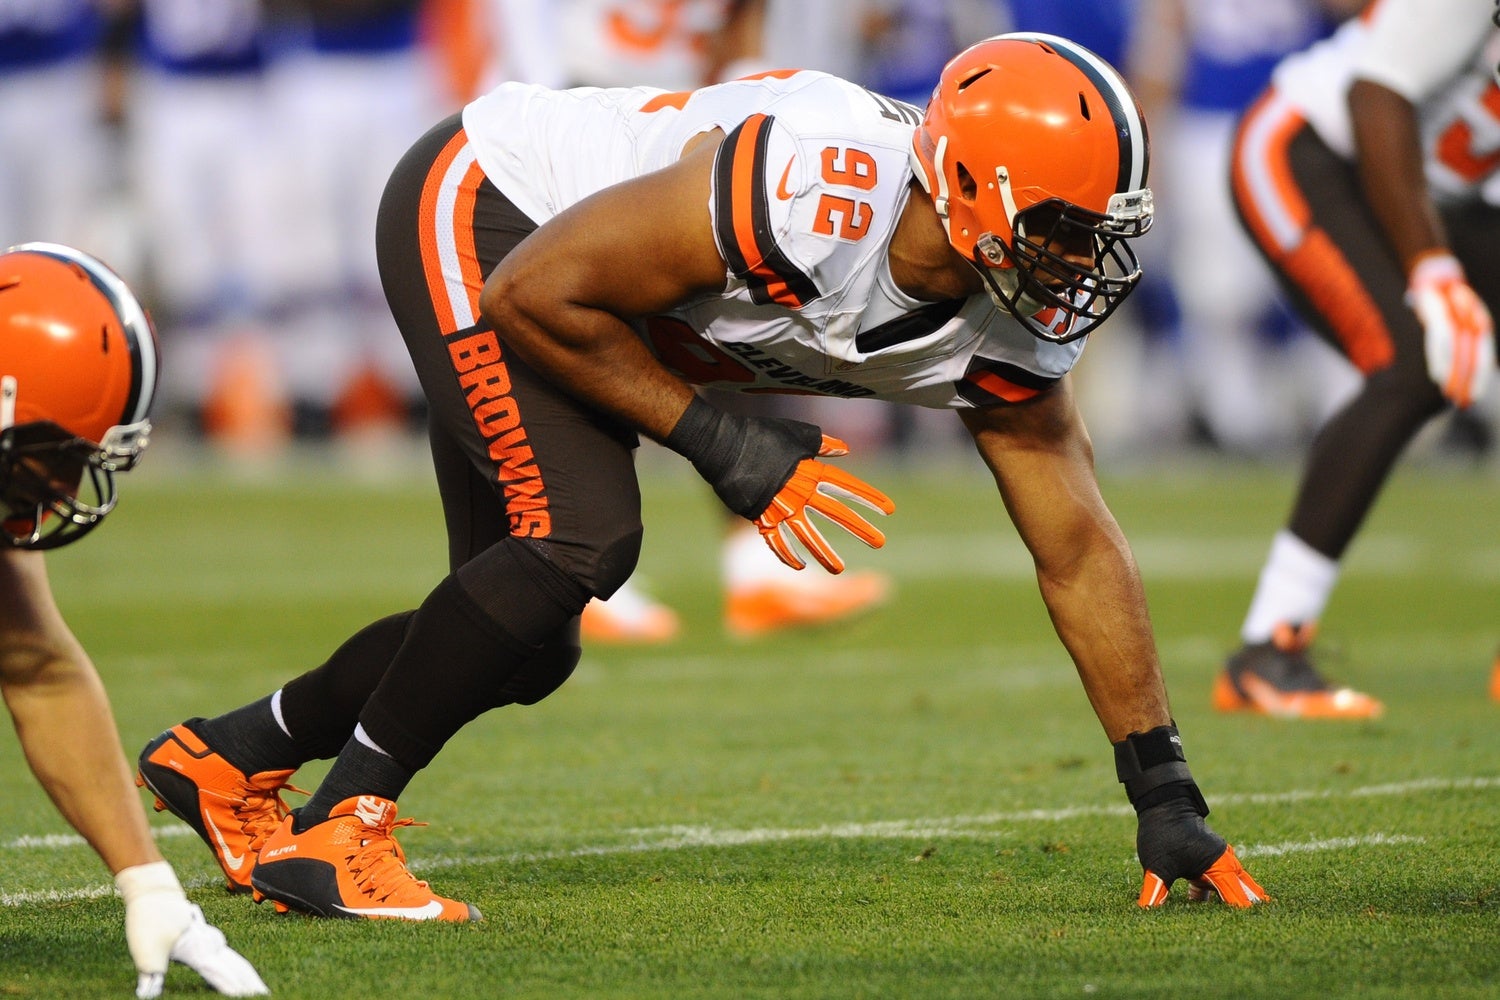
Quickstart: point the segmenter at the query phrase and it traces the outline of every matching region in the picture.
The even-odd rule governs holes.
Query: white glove
[[[1496,351],[1493,322],[1489,310],[1467,282],[1461,264],[1450,253],[1436,251],[1422,255],[1411,269],[1406,299],[1424,327],[1424,344],[1429,376],[1456,407],[1465,408],[1478,401],[1494,378],[1496,367]]]
[[[221,931],[207,923],[199,907],[188,900],[169,864],[164,861],[124,869],[116,875],[115,883],[125,901],[127,945],[139,973],[136,996],[142,1000],[160,997],[169,962],[175,960],[195,970],[214,989],[224,995],[240,997],[269,994],[269,990],[249,962],[228,946]]]

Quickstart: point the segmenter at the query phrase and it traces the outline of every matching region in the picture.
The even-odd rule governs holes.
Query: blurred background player
[[[1360,391],[1323,426],[1313,441],[1290,519],[1275,538],[1241,630],[1243,647],[1230,658],[1213,691],[1215,707],[1294,717],[1370,718],[1383,711],[1377,698],[1326,683],[1309,658],[1309,644],[1339,577],[1340,562],[1404,448],[1429,420],[1452,407],[1471,407],[1493,379],[1496,361],[1492,318],[1485,304],[1500,301],[1500,32],[1492,24],[1493,0],[1383,0],[1323,41],[1279,64],[1270,87],[1240,123],[1232,163],[1233,195],[1247,231],[1280,278],[1305,319],[1365,376]]]
[[[266,104],[263,80],[269,52],[265,17],[258,0],[134,0],[133,49],[124,101],[131,196],[141,221],[143,280],[174,361],[162,384],[164,405],[200,418],[204,430],[242,460],[274,453],[291,435],[291,411],[286,385],[269,333],[284,295],[299,287],[296,229],[282,216],[281,179],[287,167]]]
[[[105,76],[99,48],[106,28],[104,12],[94,0],[51,0],[45,3],[7,1],[0,4],[0,175],[0,248],[40,235],[68,244],[97,245],[98,211],[116,161],[103,122]]]
[[[419,37],[422,0],[280,0],[269,23],[275,44],[266,72],[268,111],[287,162],[278,194],[284,226],[283,253],[298,265],[283,269],[293,273],[273,335],[293,412],[293,434],[302,439],[362,440],[373,446],[406,432],[413,417],[421,412],[421,392],[382,292],[374,251],[374,220],[383,186],[397,160],[443,110],[436,59]],[[367,447],[361,454],[372,457],[379,452]]]
[[[244,997],[268,992],[256,972],[187,899],[175,874],[156,846],[122,750],[107,696],[93,664],[61,616],[51,591],[42,551],[70,543],[94,528],[116,504],[114,474],[133,467],[148,439],[150,408],[158,377],[157,347],[149,319],[122,281],[94,258],[59,245],[33,242],[0,253],[0,686],[30,767],[58,809],[106,863],[125,902],[127,944],[139,974],[137,997],[159,996],[170,960],[186,963],[221,993]]]
[[[858,68],[861,81],[880,94],[920,107],[926,104],[944,65],[954,52],[981,39],[1012,30],[1014,23],[1001,3],[974,3],[967,0],[897,0],[893,3],[882,3],[868,12],[864,20],[865,56]]]
[[[785,67],[821,69],[860,78],[868,35],[892,0],[842,0],[810,5],[768,0],[566,0],[541,4],[528,0],[486,0],[493,59],[481,76],[491,83],[509,79],[551,86],[652,86],[674,91],[692,90],[717,80]],[[724,627],[733,637],[750,638],[794,627],[824,625],[872,610],[888,600],[892,587],[887,573],[855,569],[836,577],[795,573],[774,557],[751,526],[726,515],[726,534],[719,553]],[[653,597],[639,580],[629,581],[606,601],[592,599],[582,617],[583,638],[596,643],[649,643],[669,641],[681,633],[681,618],[674,609]],[[859,447],[871,439],[861,426],[883,426],[885,404],[869,404],[867,409],[843,401],[831,420],[820,411],[815,418]],[[734,401],[731,406],[745,412],[805,415],[805,403],[792,397],[760,396],[752,402]]]
[[[1225,180],[1235,125],[1243,111],[1263,90],[1278,59],[1311,44],[1364,4],[1362,0],[1267,0],[1253,4],[1175,0],[1142,0],[1129,30],[1129,76],[1141,95],[1160,155],[1158,202],[1164,223],[1155,244],[1163,251],[1180,316],[1176,349],[1163,359],[1176,368],[1178,436],[1203,435],[1205,443],[1235,456],[1262,457],[1305,441],[1313,429],[1358,383],[1339,358],[1297,322],[1273,275],[1239,225]]]

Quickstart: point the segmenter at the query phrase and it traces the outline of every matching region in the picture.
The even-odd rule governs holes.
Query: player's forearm
[[[548,301],[543,309],[526,303],[519,287],[493,279],[482,302],[483,315],[494,327],[503,341],[533,369],[576,398],[659,441],[665,440],[693,397],[692,388],[662,367],[627,323],[610,313],[565,301]]]
[[[1051,573],[1042,562],[1038,564],[1038,580],[1057,633],[1073,659],[1087,695],[1110,742],[1117,742],[1133,732],[1144,732],[1169,722],[1171,717],[1141,583],[1133,560],[1118,533],[1085,528],[1089,538],[1066,564],[1071,567],[1064,576]]]
[[[145,819],[102,684],[91,667],[56,658],[29,675],[24,684],[12,679],[1,685],[25,755],[33,773],[69,824],[87,840],[113,873],[132,866],[161,860]]]
[[[1089,439],[1072,399],[1071,382],[1066,382],[1027,406],[963,412],[965,422],[995,478],[1009,513],[1036,564],[1039,584],[1057,633],[1074,660],[1088,696],[1111,742],[1166,723],[1170,716],[1138,570],[1125,539],[1098,488]]]
[[[1356,149],[1356,167],[1364,195],[1403,268],[1407,269],[1422,252],[1447,246],[1442,224],[1429,196],[1422,161],[1419,127],[1415,109],[1404,97],[1379,84],[1363,80],[1354,82],[1348,97]]]

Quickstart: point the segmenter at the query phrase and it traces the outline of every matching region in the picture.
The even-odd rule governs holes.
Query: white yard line
[[[1129,815],[1130,806],[1122,804],[1002,812],[954,817],[833,824],[799,828],[716,829],[708,826],[670,826],[622,830],[631,840],[545,852],[480,855],[430,856],[412,863],[413,870],[426,871],[466,864],[528,863],[569,858],[759,844],[797,840],[970,838],[992,834],[996,827],[1037,822],[1052,823],[1090,816]],[[1459,790],[1468,791],[1500,789],[1500,777],[1433,778],[1344,789],[1292,790],[1276,793],[1234,793],[1215,796],[1215,804],[1277,805],[1320,800],[1394,796]],[[1241,858],[1419,843],[1423,838],[1387,833],[1236,847]],[[113,885],[106,884],[74,889],[0,893],[0,906],[11,907],[95,898],[114,894]],[[54,835],[20,837],[0,844],[0,851],[54,850],[85,845],[80,836]],[[157,838],[194,835],[184,823],[153,828]],[[189,889],[218,883],[217,877],[186,880]]]
[[[1376,833],[1368,835],[1353,837],[1340,837],[1297,842],[1285,842],[1278,844],[1250,845],[1243,848],[1236,848],[1236,855],[1242,859],[1257,857],[1272,857],[1295,853],[1303,853],[1346,849],[1355,847],[1396,845],[1425,843],[1425,838],[1411,836]]]

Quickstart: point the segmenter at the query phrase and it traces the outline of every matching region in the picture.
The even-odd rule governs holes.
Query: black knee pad
[[[606,599],[614,594],[634,573],[641,550],[643,531],[638,527],[635,531],[604,547],[597,560],[591,592],[596,596]]]
[[[547,644],[508,678],[502,688],[505,701],[523,705],[534,705],[556,691],[572,674],[581,658],[576,618],[563,639]]]
[[[587,544],[546,540],[507,538],[469,560],[454,573],[473,601],[493,617],[508,617],[512,633],[534,646],[547,642],[558,626],[555,613],[577,616],[592,596],[610,597],[633,574],[641,548],[642,532],[639,523],[611,541],[591,541]]]

